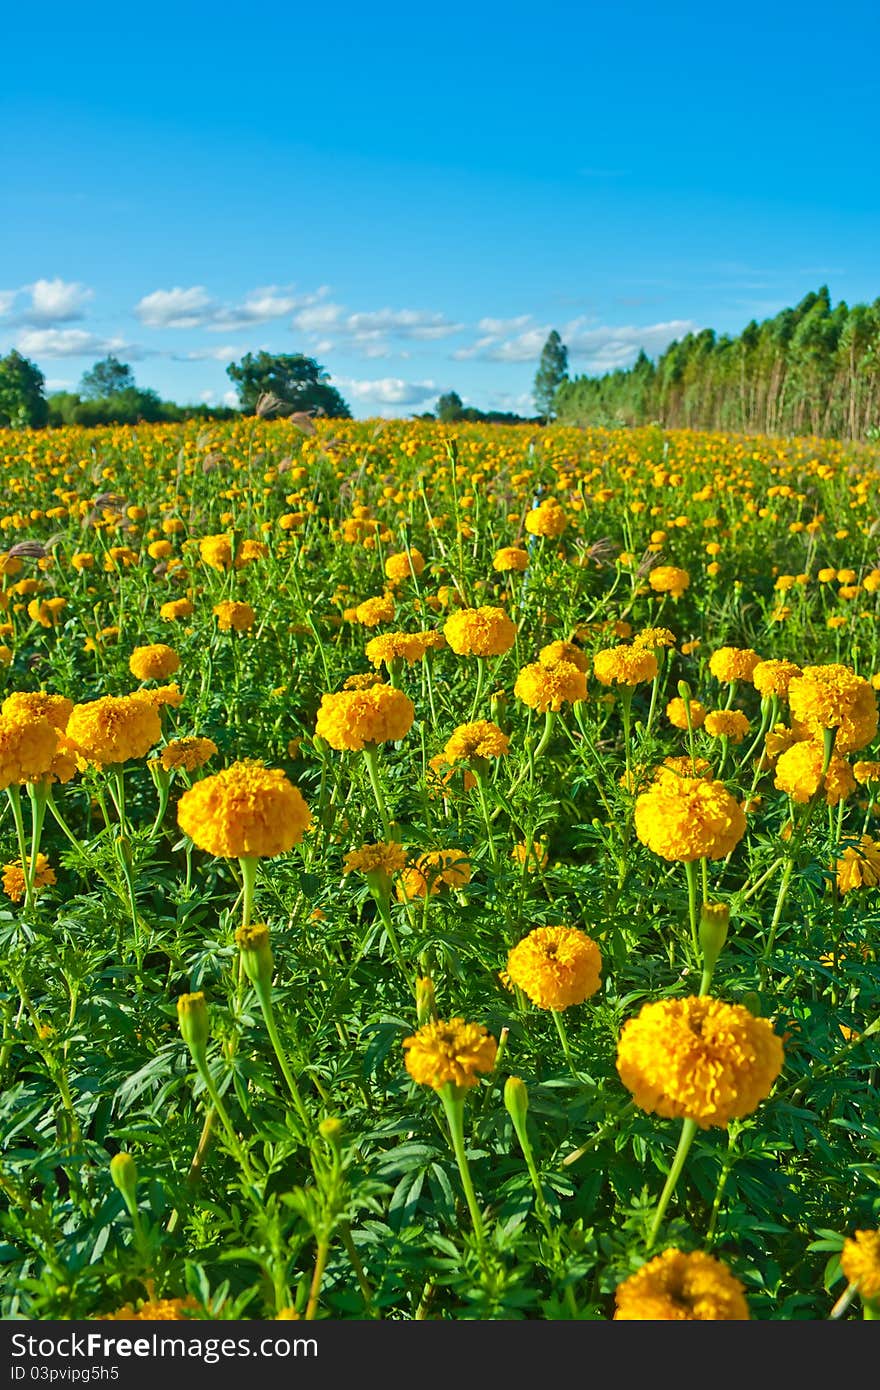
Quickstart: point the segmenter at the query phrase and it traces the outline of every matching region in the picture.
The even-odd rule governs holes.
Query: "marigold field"
[[[2,903],[0,917],[3,1319],[322,1319],[847,1320],[880,1317],[879,935],[880,449],[830,442],[673,432],[242,418],[234,422],[0,434]]]

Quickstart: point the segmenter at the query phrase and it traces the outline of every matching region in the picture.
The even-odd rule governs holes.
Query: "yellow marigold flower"
[[[444,751],[445,760],[452,766],[459,762],[469,762],[504,756],[509,750],[509,737],[493,721],[479,720],[458,727],[447,742]]]
[[[546,868],[549,861],[545,842],[541,840],[534,840],[530,842],[525,841],[517,842],[512,849],[510,857],[518,864],[525,867],[529,872]]]
[[[633,639],[633,646],[644,647],[654,650],[670,648],[675,646],[676,640],[675,635],[669,628],[649,628],[641,630]]]
[[[688,755],[667,756],[661,764],[653,770],[652,778],[655,782],[667,773],[671,773],[678,777],[691,778],[695,777],[713,780],[714,774],[710,764],[706,759],[698,756],[693,759]]]
[[[38,714],[5,714],[0,717],[0,787],[5,788],[14,784],[40,781],[48,776],[58,748],[59,734],[47,718]]]
[[[165,771],[180,769],[190,772],[199,769],[218,753],[218,746],[209,738],[193,737],[170,741],[161,751],[161,764]]]
[[[727,737],[733,745],[741,743],[749,731],[750,724],[746,715],[740,711],[723,709],[708,712],[705,717],[704,726],[707,733],[713,737]]]
[[[180,656],[169,646],[159,643],[135,648],[131,654],[129,661],[129,669],[137,680],[162,680],[176,672],[180,666]]]
[[[636,1017],[624,1023],[618,1046],[616,1066],[621,1079],[640,1109],[668,1118],[691,1119],[701,1130],[713,1126],[726,1127],[730,1119],[748,1116],[769,1093],[783,1066],[783,1044],[767,1020],[753,1016],[745,1006],[725,1003],[707,995],[647,1002]]]
[[[685,1253],[670,1247],[617,1286],[615,1294],[616,1309],[613,1320],[751,1320],[744,1294],[744,1286],[721,1261],[703,1252]]]
[[[431,758],[428,762],[426,777],[426,784],[429,796],[433,798],[439,795],[446,795],[457,771],[456,767],[450,767],[445,758],[444,754],[440,753]],[[473,789],[477,784],[475,774],[469,768],[463,768],[461,772],[461,782],[462,790],[466,793]]]
[[[688,728],[686,704],[681,697],[673,697],[666,706],[666,716],[674,727],[683,730]],[[689,702],[692,728],[697,729],[703,726],[707,713],[704,705],[699,700],[691,699]]]
[[[697,776],[679,775],[662,768],[652,786],[638,796],[635,806],[635,828],[639,840],[654,852],[671,861],[690,862],[705,856],[714,859],[723,858],[738,844],[746,830],[746,819],[741,805],[720,782]]]
[[[463,1018],[457,1017],[447,1021],[437,1020],[427,1023],[412,1036],[405,1039],[403,1045],[406,1052],[406,1068],[412,1078],[419,1084],[439,1089],[447,1085],[463,1090],[478,1084],[480,1073],[491,1073],[494,1067],[497,1050],[497,1040],[481,1025],[466,1022]]]
[[[389,555],[386,560],[384,568],[386,577],[390,580],[396,582],[421,575],[425,568],[425,558],[417,548],[410,548],[409,552],[400,552]]]
[[[212,611],[218,620],[218,630],[242,632],[247,631],[252,627],[256,619],[256,615],[252,606],[248,602],[229,600],[224,600],[214,606]]]
[[[639,683],[651,682],[658,675],[658,666],[656,657],[650,649],[621,645],[597,652],[593,661],[593,672],[597,679],[604,685],[618,684],[633,687]]]
[[[376,685],[381,685],[385,683],[382,677],[377,671],[365,673],[357,673],[349,676],[343,681],[342,690],[362,690],[369,689]]]
[[[19,902],[26,892],[25,875],[20,859],[4,866],[2,873],[2,883],[4,892],[14,902]],[[38,853],[33,887],[37,890],[48,885],[53,885],[58,881],[45,853]]]
[[[585,653],[575,643],[558,640],[550,643],[541,648],[538,658],[540,664],[546,666],[552,666],[561,661],[569,662],[585,673],[589,670],[589,660]]]
[[[690,576],[687,570],[672,566],[657,566],[648,571],[648,580],[651,587],[658,593],[669,593],[676,601],[690,585]]]
[[[880,1230],[857,1230],[852,1237],[847,1237],[844,1242],[840,1260],[842,1271],[849,1283],[858,1284],[858,1291],[862,1299],[871,1301],[880,1299]]]
[[[472,655],[482,657],[501,655],[512,647],[516,639],[516,625],[500,607],[484,606],[476,609],[468,608],[461,609],[450,615],[443,626],[443,632],[450,648],[458,655]]]
[[[0,708],[0,713],[18,719],[25,719],[33,716],[46,718],[53,727],[60,732],[64,732],[74,705],[73,701],[63,696],[41,691],[39,692],[13,692],[4,699]]]
[[[235,556],[234,566],[237,571],[256,561],[265,558],[269,552],[268,545],[264,542],[246,538],[239,546]]]
[[[348,852],[344,857],[344,873],[358,872],[365,875],[374,874],[383,874],[389,877],[393,874],[401,872],[405,867],[406,858],[404,847],[395,841],[380,841],[375,843],[362,845],[359,849]]]
[[[140,1302],[136,1305],[129,1303],[124,1305],[114,1312],[100,1316],[97,1320],[189,1320],[189,1313],[195,1314],[201,1311],[201,1307],[195,1298],[189,1295],[183,1298],[159,1299],[150,1299]]]
[[[876,761],[857,761],[853,766],[853,773],[857,782],[862,785],[875,781],[880,781],[880,762]]]
[[[361,603],[354,608],[355,621],[362,625],[371,628],[377,626],[382,622],[389,622],[393,620],[395,612],[395,600],[391,594],[370,598]]]
[[[824,759],[824,749],[821,743],[808,740],[796,743],[779,756],[776,763],[774,785],[791,796],[794,801],[800,804],[807,803],[819,789]],[[824,779],[825,800],[830,807],[836,805],[852,793],[856,784],[849,764],[835,752],[832,757]]]
[[[507,973],[511,981],[521,989],[537,1007],[559,1011],[583,1002],[599,989],[602,960],[599,948],[589,936],[578,928],[562,925],[536,927],[508,953]]]
[[[802,674],[790,681],[789,696],[793,726],[803,730],[803,735],[821,738],[824,730],[836,728],[835,751],[841,753],[859,750],[871,742],[877,731],[878,723],[877,695],[870,683],[845,666],[838,664],[805,667]]]
[[[369,661],[377,668],[384,662],[389,668],[393,660],[401,659],[412,665],[423,658],[429,645],[428,638],[433,634],[425,633],[414,633],[397,632],[376,636],[367,643],[365,653]]]
[[[732,647],[723,647],[712,654],[709,661],[709,670],[719,681],[727,683],[740,680],[751,681],[756,667],[763,659],[751,649],[743,649]]]
[[[493,558],[493,568],[498,572],[523,572],[527,569],[529,562],[529,556],[527,550],[514,546],[500,548]]]
[[[464,887],[471,880],[471,866],[464,852],[456,848],[426,852],[418,857],[414,864],[405,869],[401,877],[397,892],[398,899],[404,902],[413,898],[438,895],[447,887],[458,888]]]
[[[94,701],[75,705],[67,725],[67,736],[81,757],[99,766],[120,764],[130,760],[143,758],[160,739],[162,734],[158,712],[152,703],[130,696],[106,696]]]
[[[71,555],[70,563],[72,568],[79,572],[92,569],[95,563],[95,557],[93,553],[89,552],[76,552]]]
[[[374,684],[365,689],[345,690],[323,696],[317,716],[315,732],[337,750],[362,750],[366,744],[370,746],[403,739],[411,728],[415,712],[413,703],[405,693],[386,684]]]
[[[43,601],[35,599],[28,603],[27,608],[28,616],[34,621],[39,622],[44,628],[52,628],[56,623],[68,601],[64,597],[59,597]]]
[[[167,621],[179,621],[190,617],[194,611],[194,604],[188,599],[182,598],[163,603],[160,608],[160,617]]]
[[[787,698],[791,680],[802,674],[801,669],[796,663],[784,659],[760,661],[754,666],[751,678],[755,687],[762,696],[776,696],[783,699]]]
[[[837,889],[843,894],[862,887],[876,887],[880,881],[880,844],[867,835],[862,835],[858,845],[847,847],[835,864]]]
[[[205,536],[199,540],[198,545],[200,557],[205,565],[220,572],[228,571],[232,564],[232,546],[231,537],[227,534]]]
[[[774,726],[765,736],[765,756],[771,766],[774,765],[779,756],[793,746],[799,740],[796,733],[781,723]]]
[[[299,843],[311,824],[311,814],[300,792],[279,769],[268,769],[261,762],[244,760],[197,782],[183,794],[178,804],[177,815],[179,825],[198,847],[218,857],[270,857],[284,853]]]
[[[560,661],[548,667],[539,662],[524,666],[518,674],[514,686],[514,695],[540,714],[550,710],[558,712],[565,702],[573,703],[587,699],[586,676],[580,668],[567,661]]]
[[[555,498],[548,498],[525,514],[525,528],[530,534],[550,538],[555,538],[562,534],[568,525],[568,520],[564,510]]]
[[[148,554],[150,558],[159,561],[166,559],[174,553],[172,544],[167,540],[158,540],[151,543],[148,547]]]
[[[167,685],[154,687],[149,689],[139,689],[131,692],[130,699],[148,704],[157,710],[166,705],[177,709],[182,703],[184,696],[176,682]]]
[[[697,651],[702,644],[700,639],[693,639],[682,644],[681,651],[683,655],[689,655]]]

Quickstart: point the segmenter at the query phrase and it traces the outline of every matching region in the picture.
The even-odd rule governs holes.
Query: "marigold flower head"
[[[510,980],[521,989],[534,1004],[541,1008],[560,1011],[583,1002],[599,989],[602,960],[599,948],[589,936],[578,928],[564,925],[536,927],[508,953],[507,972]]]
[[[243,601],[229,600],[224,600],[213,607],[213,614],[218,618],[218,630],[242,632],[247,631],[253,626],[256,619],[255,611],[249,603]]]
[[[740,744],[748,734],[750,725],[747,716],[741,711],[722,709],[708,712],[705,717],[704,726],[706,733],[713,737],[726,737],[734,744]]]
[[[21,859],[4,865],[2,873],[2,883],[4,892],[14,902],[20,901],[25,894],[26,889],[25,876]],[[56,875],[46,855],[38,852],[33,886],[37,890],[43,887],[57,883]]]
[[[713,653],[709,661],[709,670],[720,682],[729,683],[735,681],[751,681],[754,670],[763,659],[752,649],[743,649],[732,647],[722,647]]]
[[[516,842],[509,856],[518,864],[525,867],[528,872],[545,869],[549,861],[546,843],[542,840]]]
[[[752,670],[752,681],[757,691],[764,697],[775,696],[781,699],[786,699],[791,681],[801,674],[801,668],[794,662],[784,659],[759,661]]]
[[[357,623],[370,628],[378,626],[381,622],[389,622],[393,620],[395,613],[395,600],[391,594],[370,598],[357,605],[354,610],[354,619]]]
[[[654,852],[671,861],[690,862],[705,856],[714,859],[723,858],[736,847],[746,830],[746,818],[742,807],[721,782],[698,776],[678,775],[670,769],[661,768],[654,783],[637,797],[635,808],[635,829],[639,840]]]
[[[394,660],[403,660],[412,665],[423,658],[429,645],[430,633],[422,632],[417,633],[395,632],[374,637],[366,644],[365,653],[369,661],[377,668],[384,662],[388,668]]]
[[[523,572],[527,569],[529,562],[528,552],[520,547],[510,546],[499,549],[493,557],[493,568],[498,572]]]
[[[67,604],[67,600],[62,597],[58,597],[45,600],[33,599],[27,605],[28,616],[45,628],[51,628],[55,626],[64,608]]]
[[[587,656],[579,646],[572,642],[556,640],[541,648],[538,658],[540,664],[549,667],[564,661],[572,664],[585,673],[589,670],[589,660]]]
[[[151,703],[131,696],[106,696],[94,701],[75,705],[68,722],[66,734],[81,757],[98,766],[120,764],[130,760],[143,758],[161,737],[161,725],[157,711]]]
[[[419,1084],[438,1089],[448,1085],[463,1091],[479,1083],[480,1073],[490,1073],[494,1067],[497,1050],[497,1040],[481,1025],[467,1022],[458,1016],[448,1021],[436,1020],[427,1023],[412,1036],[405,1039],[403,1045],[406,1052],[406,1068],[412,1078]]]
[[[358,872],[365,875],[374,874],[381,874],[389,877],[404,870],[406,859],[404,847],[395,841],[380,841],[375,843],[362,845],[359,849],[348,852],[344,857],[344,873]]]
[[[691,1119],[701,1130],[713,1126],[726,1127],[730,1120],[751,1114],[769,1094],[783,1064],[783,1044],[767,1020],[753,1016],[743,1005],[729,1004],[709,996],[692,996],[682,999],[667,999],[644,1004],[638,1016],[624,1023],[617,1050],[617,1070],[639,1109],[668,1118]]]
[[[202,560],[207,566],[220,572],[228,571],[232,565],[232,544],[230,535],[226,533],[202,537],[198,543],[199,553]]]
[[[0,714],[19,719],[43,716],[58,732],[64,732],[75,703],[66,697],[43,691],[39,692],[12,692],[5,698],[0,706]]]
[[[401,581],[413,576],[417,577],[424,571],[426,562],[422,553],[417,548],[412,548],[407,552],[400,552],[389,555],[386,560],[384,568],[386,577],[392,581]]]
[[[168,621],[179,621],[190,617],[194,611],[194,605],[187,597],[162,603],[159,612],[162,619]]]
[[[523,667],[518,674],[514,686],[514,695],[540,714],[550,710],[558,712],[566,702],[572,703],[587,699],[586,675],[580,668],[567,661],[559,661],[548,667],[539,661]]]
[[[653,681],[658,673],[658,665],[656,657],[650,649],[642,647],[621,645],[596,652],[593,662],[593,672],[597,679],[604,685],[616,684],[633,687],[638,684]]]
[[[878,710],[876,693],[870,683],[839,663],[820,666],[806,666],[801,675],[792,680],[788,689],[793,727],[801,729],[806,736],[821,738],[824,730],[836,729],[835,752],[846,753],[864,748],[876,735],[878,724]]]
[[[865,785],[871,782],[880,781],[880,762],[876,761],[856,761],[853,766],[853,773],[857,783],[861,785]]]
[[[651,587],[658,593],[669,593],[673,599],[678,599],[690,585],[690,576],[687,570],[673,566],[660,565],[651,569],[648,574],[648,580]]]
[[[685,702],[681,697],[673,697],[666,706],[666,715],[672,725],[679,729],[684,730],[688,729],[687,714]],[[704,705],[698,700],[693,699],[689,701],[692,728],[696,730],[702,726],[705,720],[707,712]]]
[[[818,791],[822,777],[824,758],[823,744],[807,739],[796,743],[779,756],[776,763],[774,785],[791,796],[799,804],[805,804]],[[832,756],[824,780],[825,800],[829,806],[835,806],[853,792],[856,784],[849,764],[835,752]]]
[[[714,780],[714,773],[710,763],[705,759],[699,756],[692,759],[689,754],[665,757],[663,762],[654,769],[651,780],[656,782],[669,772],[679,778],[702,778],[710,781]]]
[[[666,649],[674,646],[676,642],[675,634],[668,628],[660,627],[658,628],[647,628],[637,633],[633,639],[633,645],[639,647],[645,647],[655,651]]]
[[[472,790],[478,783],[473,771],[466,767],[449,766],[444,754],[440,753],[429,759],[426,772],[426,784],[429,796],[435,798],[439,795],[447,796],[450,790],[450,785],[459,773],[462,790],[466,793]]]
[[[264,542],[252,539],[246,539],[241,542],[236,553],[234,563],[235,569],[239,570],[256,561],[265,558],[269,552],[268,545]]]
[[[153,1298],[140,1302],[136,1305],[129,1303],[124,1305],[114,1312],[100,1316],[98,1320],[189,1320],[189,1313],[196,1314],[202,1310],[194,1296],[189,1295],[183,1298],[159,1299]]]
[[[403,739],[411,728],[415,712],[413,703],[405,693],[386,684],[374,684],[365,689],[345,690],[323,696],[317,717],[315,732],[335,749],[360,751],[365,747]]]
[[[525,528],[530,534],[550,538],[555,538],[561,535],[568,525],[568,519],[564,510],[555,498],[546,499],[526,513],[525,520]]]
[[[459,726],[448,740],[444,750],[445,760],[452,766],[459,762],[470,762],[500,757],[506,754],[509,748],[509,737],[496,724],[486,720],[479,720]]]
[[[398,900],[405,902],[409,899],[437,895],[446,888],[462,888],[471,880],[471,866],[464,851],[455,848],[425,852],[417,858],[414,864],[406,868],[401,876],[397,892]]]
[[[172,647],[159,643],[135,648],[129,658],[129,669],[137,680],[163,680],[177,671],[180,667],[180,658]]]
[[[835,864],[837,889],[843,894],[862,887],[876,887],[880,881],[880,844],[868,835],[862,835],[857,846],[848,846]]]
[[[203,778],[183,794],[177,808],[178,824],[198,847],[218,857],[271,857],[286,852],[299,842],[311,824],[311,814],[301,794],[280,769],[268,769],[260,762],[247,760],[236,763],[216,774]]]
[[[512,647],[516,639],[516,625],[500,607],[484,606],[475,609],[471,608],[459,609],[448,617],[442,630],[450,648],[458,655],[470,655],[483,657],[501,655]]]
[[[880,1299],[880,1230],[856,1230],[852,1236],[845,1239],[840,1259],[842,1271],[849,1283],[857,1284],[860,1298],[870,1301]]]
[[[744,1295],[744,1286],[719,1259],[702,1252],[685,1253],[670,1247],[620,1284],[615,1293],[616,1308],[614,1320],[750,1320],[750,1314]]]
[[[218,753],[218,747],[210,738],[193,737],[170,741],[161,751],[161,765],[166,772],[179,769],[189,772],[199,769]]]

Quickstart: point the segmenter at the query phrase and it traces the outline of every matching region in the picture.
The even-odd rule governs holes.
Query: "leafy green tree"
[[[82,376],[79,389],[81,396],[88,400],[96,400],[118,395],[126,391],[135,389],[135,380],[132,368],[111,354],[96,363]]]
[[[435,406],[435,413],[438,420],[448,423],[462,419],[464,408],[461,397],[454,391],[450,391],[441,395],[438,399]]]
[[[534,382],[533,396],[538,414],[547,421],[555,417],[555,398],[557,390],[568,378],[568,351],[555,328],[549,335],[544,345]]]
[[[335,418],[351,418],[351,412],[343,397],[329,382],[329,374],[314,359],[301,354],[275,355],[262,351],[255,356],[248,352],[239,363],[228,364],[227,374],[236,386],[242,410],[246,415],[255,413],[261,397],[273,398],[280,412],[313,411]]]
[[[13,349],[4,357],[0,358],[0,427],[23,428],[41,428],[48,422],[48,405],[44,393],[45,377],[36,364]]]

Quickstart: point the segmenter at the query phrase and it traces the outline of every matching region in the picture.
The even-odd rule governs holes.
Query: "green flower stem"
[[[364,744],[363,753],[374,796],[385,836],[391,839],[391,821],[382,789],[380,780],[378,762],[378,746],[374,744]]]
[[[653,1246],[658,1234],[668,1204],[675,1190],[692,1143],[697,1131],[696,1120],[684,1119],[675,1156],[655,1212],[647,1244],[649,1251]]]
[[[484,1227],[471,1176],[466,1154],[464,1135],[464,1096],[458,1092],[452,1083],[447,1083],[437,1090],[443,1105],[469,1211],[475,1236],[482,1254],[485,1242]]]
[[[532,755],[533,759],[537,761],[543,753],[548,745],[553,734],[557,718],[557,713],[549,708],[545,712],[545,723],[543,732],[539,741]]]
[[[629,685],[621,685],[620,690],[620,697],[625,746],[624,751],[627,777],[631,777],[631,710],[634,687]]]
[[[194,1062],[215,1110],[226,1133],[231,1150],[246,1176],[253,1182],[253,1175],[248,1155],[237,1135],[209,1068],[206,1049],[191,1049]]]
[[[49,792],[49,783],[45,781],[35,783],[27,783],[31,804],[31,852],[28,873],[32,896],[33,896],[37,862]]]
[[[537,1214],[549,1236],[553,1237],[553,1230],[549,1212],[544,1195],[538,1170],[535,1160],[524,1117],[509,1112],[524,1157],[535,1194],[536,1201],[535,1205]]]
[[[397,962],[405,977],[409,980],[409,974],[390,912],[390,906],[387,895],[379,888],[371,887],[371,892]]]
[[[658,669],[657,675],[652,682],[652,689],[647,718],[644,731],[645,739],[649,738],[654,718],[666,651],[662,649],[657,653]]]
[[[588,1153],[594,1150],[610,1132],[618,1126],[620,1121],[631,1111],[635,1109],[635,1102],[630,1098],[612,1114],[610,1118],[602,1123],[592,1137],[576,1150],[565,1156],[561,1163],[564,1167],[572,1164]]]
[[[259,980],[252,982],[259,1002],[271,1044],[297,1111],[308,1135],[311,1126],[311,1121],[292,1071],[285,1049],[277,1029],[271,997],[271,988]]]
[[[486,829],[487,839],[492,863],[497,869],[498,863],[498,853],[493,834],[491,818],[486,797],[486,780],[484,772],[475,765],[473,769],[476,780],[478,793]]]
[[[580,1084],[580,1078],[577,1071],[571,1051],[567,1030],[560,1010],[550,1009],[562,1047],[565,1059],[574,1079]]]
[[[698,960],[700,955],[698,924],[698,888],[697,869],[695,861],[685,861],[685,868],[687,880],[689,913],[693,948]]]
[[[470,715],[471,723],[475,720],[478,708],[482,697],[485,679],[487,659],[483,657],[477,657],[477,679],[475,693]]]
[[[258,861],[257,856],[241,856],[239,860],[242,876],[242,926],[250,926],[252,919]]]
[[[22,871],[25,883],[25,910],[31,910],[33,903],[33,894],[28,867],[29,862],[27,852],[22,811],[20,790],[18,784],[11,784],[6,789],[15,825]]]

